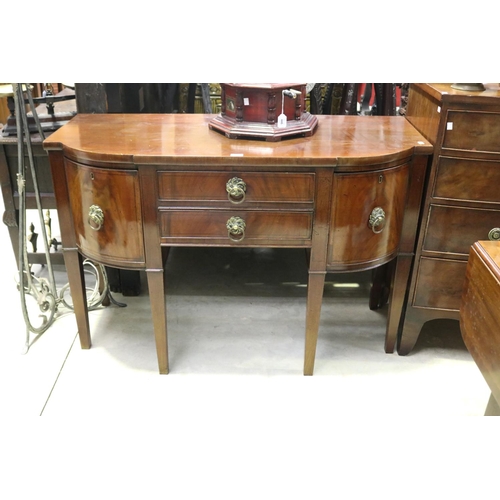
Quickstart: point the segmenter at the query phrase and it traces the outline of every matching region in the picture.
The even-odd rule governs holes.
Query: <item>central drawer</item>
[[[312,204],[314,200],[314,181],[315,177],[313,173],[265,172],[216,172],[190,171],[186,172],[170,171],[158,171],[158,196],[160,201],[183,202],[192,202],[200,204],[216,203],[219,207],[221,202],[226,202],[239,205],[246,205],[268,203]]]
[[[158,171],[158,206],[161,243],[165,245],[218,245],[311,247],[315,188],[315,174],[307,172],[290,173],[281,171],[271,172],[193,171]]]

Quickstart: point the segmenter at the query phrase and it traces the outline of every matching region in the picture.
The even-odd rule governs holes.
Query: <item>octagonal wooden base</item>
[[[281,128],[275,124],[273,125],[258,122],[238,121],[227,116],[219,115],[213,118],[209,123],[209,128],[225,134],[229,138],[233,139],[238,138],[249,138],[260,139],[272,142],[280,141],[283,137],[307,137],[313,134],[318,123],[317,117],[307,112],[303,112],[300,120],[287,120],[287,127]]]

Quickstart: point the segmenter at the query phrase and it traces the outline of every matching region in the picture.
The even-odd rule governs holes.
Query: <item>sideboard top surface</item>
[[[81,161],[89,161],[143,164],[185,164],[228,165],[233,164],[264,165],[280,164],[304,166],[366,165],[372,163],[384,163],[409,157],[413,154],[432,154],[433,146],[403,117],[342,116],[336,115],[318,116],[318,128],[312,136],[288,139],[273,143],[259,140],[231,139],[216,131],[209,129],[209,121],[214,115],[192,114],[80,114],[44,141],[44,149],[49,150],[63,150],[66,155]]]

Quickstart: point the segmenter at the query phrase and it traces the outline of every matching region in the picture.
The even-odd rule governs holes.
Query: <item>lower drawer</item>
[[[160,235],[163,243],[176,243],[176,240],[192,240],[193,244],[198,240],[213,240],[214,243],[219,244],[224,241],[228,243],[250,243],[255,242],[261,244],[283,243],[283,241],[298,242],[310,241],[312,236],[312,225],[313,219],[312,212],[245,211],[185,210],[160,210]],[[234,223],[235,231],[228,229],[228,223],[231,219]]]
[[[418,273],[413,302],[413,305],[417,307],[424,307],[436,309],[459,310],[466,270],[467,261],[458,261],[428,258],[421,258]]]
[[[476,241],[489,239],[489,232],[496,228],[500,228],[500,210],[491,210],[432,205],[430,209],[427,228],[423,247],[423,251],[449,253],[465,256],[469,255],[470,246]]]

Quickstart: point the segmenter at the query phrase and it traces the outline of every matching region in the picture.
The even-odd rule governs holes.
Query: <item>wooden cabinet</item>
[[[406,355],[413,349],[423,325],[429,320],[440,318],[459,319],[459,310],[468,256],[471,245],[478,240],[500,239],[500,192],[498,188],[500,180],[500,88],[498,84],[487,85],[484,92],[470,92],[455,90],[448,84],[412,84],[409,91],[407,118],[434,146],[434,154],[420,221],[416,252],[408,298],[397,349],[399,354]]]
[[[398,324],[409,276],[409,264],[415,245],[415,230],[428,157],[433,147],[403,117],[319,116],[316,134],[306,138],[292,138],[275,143],[228,138],[209,128],[210,115],[118,114],[81,114],[45,141],[44,146],[48,151],[61,225],[63,249],[82,347],[88,349],[91,345],[81,260],[87,256],[109,265],[146,271],[160,373],[168,373],[168,364],[163,247],[176,246],[283,247],[302,248],[308,256],[308,273],[303,374],[313,374],[325,276],[327,272],[370,269],[397,257],[388,322]]]

